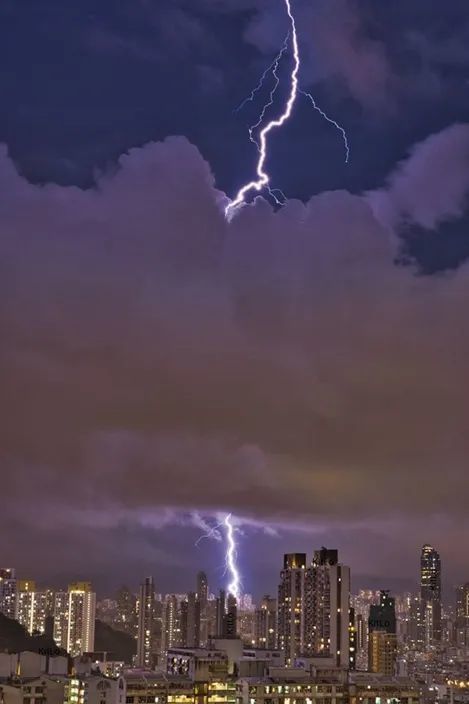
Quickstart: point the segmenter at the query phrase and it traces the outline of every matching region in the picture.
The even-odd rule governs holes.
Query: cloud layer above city
[[[0,156],[2,265],[1,352],[2,394],[1,398],[2,504],[23,507],[26,534],[52,514],[78,530],[92,515],[108,516],[108,528],[123,513],[176,516],[194,511],[209,515],[225,510],[272,526],[345,520],[358,521],[451,513],[464,518],[469,497],[466,478],[469,449],[468,326],[469,264],[441,276],[419,276],[415,266],[400,264],[400,241],[396,233],[403,222],[431,229],[439,222],[462,216],[469,191],[469,125],[455,125],[417,145],[379,191],[359,196],[342,191],[321,193],[306,204],[293,200],[276,213],[263,199],[240,210],[230,224],[222,216],[226,196],[214,188],[210,167],[185,138],[172,138],[123,154],[115,171],[100,176],[94,189],[30,184],[19,175],[4,147]],[[6,532],[12,518],[7,508],[1,512],[0,529]]]

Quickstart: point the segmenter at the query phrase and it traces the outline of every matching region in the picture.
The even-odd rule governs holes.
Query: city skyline
[[[142,579],[138,594],[123,585],[114,596],[98,600],[91,582],[76,582],[61,590],[42,589],[33,581],[19,578],[14,568],[0,568],[0,613],[8,619],[17,620],[31,636],[42,634],[54,640],[56,647],[76,658],[95,650],[95,632],[101,622],[130,636],[134,644],[134,666],[150,672],[167,655],[179,648],[174,658],[185,658],[190,650],[210,649],[211,643],[236,641],[263,652],[270,649],[280,653],[287,667],[295,666],[304,659],[319,658],[333,668],[341,670],[365,670],[391,677],[404,665],[402,648],[429,653],[448,645],[469,646],[467,583],[459,585],[445,605],[441,598],[441,559],[437,550],[426,542],[420,549],[420,582],[418,591],[390,595],[390,589],[370,590],[351,590],[351,567],[344,564],[337,549],[322,547],[311,554],[297,553],[284,554],[276,589],[258,599],[249,594],[233,594],[231,586],[217,590],[209,581],[206,573],[200,569],[186,588],[185,593],[158,593],[152,576]]]
[[[391,584],[393,580],[382,580],[377,586],[373,580],[362,584],[353,571],[353,581],[348,577],[351,592],[366,591],[390,591],[394,593],[414,593],[425,601],[437,601],[441,603],[453,604],[457,590],[469,581],[463,578],[442,589],[442,584],[445,580],[445,572],[441,565],[440,553],[427,542],[414,554],[416,570],[415,580],[405,580],[408,586],[397,588]],[[220,563],[218,571],[212,572],[198,563],[197,572],[186,571],[180,582],[167,585],[169,576],[160,575],[161,579],[158,583],[152,575],[144,579],[151,579],[151,591],[156,595],[167,594],[197,593],[202,589],[206,599],[210,594],[212,599],[216,598],[221,589],[228,595],[230,578],[226,573],[226,563]],[[89,584],[93,582],[94,591],[98,592],[99,599],[108,598],[110,593],[116,594],[121,587],[131,588],[136,596],[141,591],[143,574],[134,573],[119,581],[115,581],[110,588],[104,589],[97,587],[97,583],[88,576],[81,574],[55,583],[53,579],[37,580],[13,567],[0,569],[0,579],[8,599],[9,574],[13,575],[12,581],[25,585],[25,591],[31,591],[53,589],[60,592],[61,588],[73,584]],[[240,595],[253,595],[259,601],[274,588],[282,571],[279,565],[271,565],[276,575],[274,581],[265,580],[256,591],[247,587],[244,578],[241,583]],[[306,568],[313,566],[316,558],[325,548],[313,548],[310,552],[282,553],[285,559],[290,555],[303,560]],[[428,588],[428,583],[437,584],[436,594],[434,587]],[[13,613],[14,607],[10,606],[9,613]],[[237,555],[236,565],[240,564]],[[341,554],[340,550],[334,551]]]

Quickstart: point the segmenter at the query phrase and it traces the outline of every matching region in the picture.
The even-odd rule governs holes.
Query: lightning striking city
[[[235,529],[231,521],[231,514],[227,514],[224,521],[226,527],[227,539],[226,562],[227,569],[229,572],[231,580],[227,587],[227,591],[238,601],[240,596],[240,577],[238,568],[236,562],[237,553],[235,535]]]
[[[223,534],[226,535],[225,551],[224,574],[228,573],[230,581],[226,588],[228,594],[230,594],[238,600],[241,592],[241,579],[237,563],[237,547],[235,534],[237,530],[233,524],[231,514],[226,514],[217,524],[212,527],[203,519],[197,515],[197,523],[207,531],[197,539],[194,546],[199,547],[200,542],[205,539],[214,540],[218,542],[223,541]]]
[[[256,86],[237,108],[236,112],[240,111],[248,102],[252,102],[256,95],[260,91],[270,71],[274,77],[274,84],[271,90],[268,102],[263,106],[258,121],[249,128],[249,138],[256,145],[259,155],[256,167],[257,178],[247,183],[241,187],[235,197],[225,208],[225,215],[229,221],[237,208],[246,203],[247,196],[253,191],[260,193],[265,187],[278,205],[284,204],[275,195],[275,191],[280,193],[285,203],[286,197],[280,189],[270,187],[270,177],[266,170],[266,162],[268,154],[268,136],[271,131],[284,125],[290,118],[299,92],[309,99],[313,107],[325,120],[331,124],[341,133],[345,148],[345,162],[348,163],[350,152],[348,140],[344,128],[331,118],[319,107],[311,94],[299,89],[299,72],[301,63],[296,24],[291,5],[291,0],[284,0],[291,28],[280,51],[267,69],[263,73]],[[261,126],[267,111],[273,104],[275,94],[279,85],[278,69],[281,60],[287,49],[290,37],[292,45],[293,65],[290,75],[290,91],[283,112],[275,119],[271,120],[261,129],[258,137],[254,137],[254,131]]]

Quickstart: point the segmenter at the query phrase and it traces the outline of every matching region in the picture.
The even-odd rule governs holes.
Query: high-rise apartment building
[[[469,583],[465,583],[465,584],[458,586],[456,590],[456,603],[455,626],[455,644],[460,647],[465,647],[469,645]]]
[[[355,611],[353,607],[350,607],[349,612],[349,637],[348,641],[349,647],[349,659],[348,668],[351,670],[355,670],[357,665],[358,637],[358,631],[356,623],[355,615]]]
[[[350,664],[350,569],[339,563],[337,550],[323,549],[314,552],[313,561],[311,567],[306,567],[306,555],[301,553],[285,555],[278,595],[278,647],[284,651],[287,662],[292,662],[297,656],[326,656],[334,661],[335,665],[347,668]]]
[[[68,589],[69,601],[68,627],[67,640],[67,650],[71,656],[81,655],[85,652],[90,652],[94,651],[95,618],[96,618],[96,595],[92,590],[90,582],[78,582],[69,585]]]
[[[199,603],[200,621],[199,628],[199,644],[203,647],[207,646],[210,628],[209,626],[209,622],[208,587],[208,581],[205,572],[201,571],[197,575],[197,583],[196,588],[197,600]]]
[[[277,646],[277,600],[266,594],[262,599],[259,607],[255,612],[255,643],[256,647],[261,648],[275,649]]]
[[[312,565],[307,571],[306,577],[305,626],[307,635],[305,652],[310,655],[326,655],[332,658],[337,666],[348,668],[350,663],[350,568],[339,563],[337,550],[323,549],[315,551]]]
[[[207,576],[204,571],[200,571],[197,575],[197,597],[201,605],[201,610],[207,605],[208,597],[208,583]]]
[[[15,569],[13,568],[0,568],[0,612],[9,618],[15,619],[16,607],[16,593],[17,587]]]
[[[92,652],[94,648],[94,641],[96,610],[96,596],[89,582],[78,582],[70,584],[67,591],[60,591],[55,593],[54,606],[54,639],[58,646],[67,650],[71,656],[81,655],[86,652]]]
[[[200,643],[200,602],[195,592],[189,592],[186,599],[181,602],[180,609],[181,645],[185,647],[199,647]]]
[[[69,594],[65,591],[56,591],[54,598],[54,610],[53,615],[54,619],[53,634],[54,640],[58,647],[67,649],[69,603]]]
[[[221,637],[223,634],[223,628],[226,606],[226,595],[225,591],[221,589],[218,596],[216,600],[216,612],[215,635]]]
[[[46,617],[49,613],[49,608],[50,592],[37,590],[35,582],[31,580],[20,580],[17,582],[16,605],[16,612],[15,617],[17,621],[27,629],[30,634],[35,633],[44,633],[45,629],[45,621]]]
[[[420,595],[422,600],[427,606],[426,613],[429,620],[428,631],[428,639],[430,643],[441,641],[441,566],[440,555],[431,545],[425,544],[422,548],[420,562]]]
[[[294,659],[304,653],[305,647],[305,587],[306,553],[291,553],[284,555],[284,562],[280,577],[280,582],[278,590],[277,622],[278,634],[278,647],[285,652],[286,663],[292,663]]]
[[[410,601],[409,616],[409,624],[407,641],[411,648],[421,652],[425,650],[428,639],[428,630],[426,626],[427,621],[426,616],[427,607],[425,602],[421,599],[420,594],[411,597]]]
[[[181,633],[180,610],[177,596],[173,594],[174,595],[167,595],[163,609],[163,632],[162,645],[163,653],[165,653],[171,648],[181,646]]]
[[[137,665],[142,668],[149,668],[153,665],[154,645],[153,639],[154,635],[155,601],[155,593],[153,579],[152,577],[147,577],[140,587],[138,606],[138,622],[137,645]]]

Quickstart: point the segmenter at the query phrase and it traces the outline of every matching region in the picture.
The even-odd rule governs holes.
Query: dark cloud
[[[184,138],[175,138],[134,150],[121,158],[117,172],[101,177],[94,190],[32,185],[19,176],[4,150],[0,161],[2,250],[1,367],[2,501],[32,517],[38,526],[57,510],[79,531],[97,514],[111,526],[147,514],[174,516],[230,510],[239,516],[276,525],[307,525],[316,522],[398,520],[398,516],[465,515],[467,503],[466,461],[469,450],[467,364],[469,341],[466,310],[469,288],[467,265],[444,277],[416,277],[413,268],[394,265],[400,242],[387,225],[405,212],[407,219],[433,228],[440,220],[458,216],[469,185],[466,150],[469,127],[457,125],[417,146],[380,192],[362,197],[339,191],[318,195],[305,204],[292,200],[276,214],[263,200],[243,209],[229,225],[223,217],[224,194],[214,189],[210,168]],[[10,514],[2,512],[2,535],[6,535]],[[428,185],[441,198],[421,198]],[[385,219],[375,204],[386,202]],[[429,171],[428,160],[445,168]]]
[[[75,4],[5,0],[0,7],[0,82],[3,101],[0,136],[10,149],[0,157],[1,204],[0,315],[2,510],[0,547],[5,558],[29,576],[63,579],[87,573],[106,589],[115,576],[161,567],[167,589],[187,588],[187,569],[208,561],[219,578],[217,545],[193,546],[204,516],[226,508],[249,522],[243,551],[253,584],[263,591],[262,575],[274,580],[282,551],[335,543],[358,575],[379,587],[379,574],[391,580],[397,563],[412,577],[419,542],[433,541],[442,549],[448,578],[468,579],[456,547],[464,533],[468,333],[466,321],[468,236],[467,231],[469,76],[467,0],[401,0],[378,4],[372,0],[294,0],[302,53],[302,81],[325,110],[347,128],[352,158],[345,166],[341,135],[300,99],[290,124],[272,140],[268,166],[274,181],[291,199],[276,215],[264,202],[245,210],[228,226],[222,216],[224,197],[252,175],[255,152],[245,127],[256,120],[262,99],[237,114],[232,111],[251,90],[285,38],[287,23],[283,3],[260,0],[87,0]],[[259,525],[267,520],[279,536],[265,535]]]
[[[387,190],[372,193],[370,197],[377,215],[383,222],[395,228],[401,223],[406,221],[417,224],[428,230],[435,230],[440,223],[463,215],[468,204],[468,189],[469,177],[468,173],[469,153],[469,125],[452,125],[437,135],[432,135],[412,150],[412,157],[401,164],[388,180]]]

